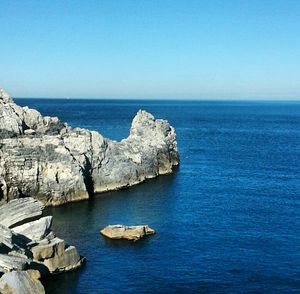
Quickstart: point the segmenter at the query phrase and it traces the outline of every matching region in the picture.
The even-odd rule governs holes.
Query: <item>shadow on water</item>
[[[68,294],[77,293],[78,281],[79,281],[80,273],[85,269],[83,268],[82,268],[75,271],[67,273],[67,274],[63,273],[49,276],[46,277],[41,280],[45,288],[47,294],[58,294],[56,293],[64,294]]]
[[[128,240],[120,239],[113,240],[103,236],[104,240],[105,246],[115,248],[115,249],[122,248],[129,248],[137,250],[141,249],[149,243],[149,238],[150,238],[154,236],[146,236],[143,238],[135,242],[133,241]]]

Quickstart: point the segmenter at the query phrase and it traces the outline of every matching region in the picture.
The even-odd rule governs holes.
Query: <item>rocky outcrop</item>
[[[90,198],[91,194],[120,188],[133,185],[162,174],[170,173],[179,161],[175,131],[166,120],[155,119],[151,114],[144,111],[139,111],[133,120],[129,137],[119,142],[113,141],[105,138],[97,132],[78,128],[72,128],[55,117],[44,117],[36,110],[18,106],[5,91],[0,90],[0,202],[5,203],[12,199],[28,196],[33,196],[41,201],[46,205],[57,205],[67,202]]]
[[[111,239],[125,239],[129,240],[136,241],[148,235],[152,235],[156,232],[147,225],[132,226],[116,225],[109,225],[100,231],[102,235]]]
[[[54,253],[52,257],[44,259],[44,264],[46,265],[50,272],[64,272],[73,270],[78,268],[81,266],[82,262],[80,255],[78,253],[77,249],[73,246],[67,246],[63,252],[57,250],[56,252],[54,248],[55,255]]]
[[[39,280],[41,276],[38,270],[29,270],[27,271],[15,271],[4,274],[0,279],[0,293],[5,294],[44,294],[45,290],[42,284]]]
[[[9,289],[15,284],[17,279],[19,279],[18,284],[24,284],[24,289],[27,289],[27,285],[34,287],[40,284],[37,279],[33,279],[28,276],[28,270],[37,270],[43,275],[68,271],[73,270],[81,266],[84,262],[84,258],[80,256],[76,248],[65,244],[64,240],[58,238],[51,230],[52,220],[52,216],[42,216],[44,207],[42,203],[32,198],[22,198],[13,200],[10,202],[1,206],[0,215],[0,272],[3,276],[0,280],[0,294],[2,288]],[[17,210],[15,216],[12,214],[13,209]],[[13,281],[13,284],[9,284],[8,281]],[[30,291],[25,293],[36,293]],[[11,292],[14,293],[22,293],[24,292]],[[5,275],[12,272],[13,274]]]

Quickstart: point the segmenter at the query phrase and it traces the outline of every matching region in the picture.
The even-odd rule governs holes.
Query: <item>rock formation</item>
[[[129,240],[136,241],[146,236],[146,235],[150,235],[155,234],[155,231],[152,229],[147,225],[132,226],[116,225],[109,225],[100,231],[102,235],[103,235],[111,239],[125,239]]]
[[[97,132],[79,128],[72,128],[55,117],[43,116],[36,110],[18,106],[7,93],[0,89],[0,203],[5,203],[12,199],[30,196],[37,198],[46,205],[56,205],[88,198],[94,193],[107,191],[133,185],[162,174],[170,173],[179,161],[175,131],[166,120],[155,119],[151,114],[144,111],[139,111],[133,120],[129,136],[120,142],[113,141],[105,138]]]
[[[5,294],[44,294],[45,290],[42,284],[39,280],[41,276],[38,270],[28,270],[26,271],[15,271],[4,274],[0,280],[0,293]]]
[[[60,239],[51,231],[52,216],[42,216],[44,205],[36,199],[30,198],[22,198],[20,199],[15,199],[0,207],[0,276],[3,275],[0,280],[0,293],[45,293],[40,291],[41,285],[39,281],[39,272],[43,275],[68,271],[73,270],[81,266],[84,260],[79,254],[75,247],[67,245],[64,240]],[[26,289],[33,289],[26,292]]]

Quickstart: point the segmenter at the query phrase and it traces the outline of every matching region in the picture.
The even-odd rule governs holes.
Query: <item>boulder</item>
[[[85,259],[80,256],[77,250],[74,246],[70,246],[66,248],[66,249],[61,255],[57,254],[54,257],[47,259],[44,260],[44,265],[47,266],[50,272],[63,272],[67,271],[74,270],[81,266]]]
[[[31,262],[31,260],[27,258],[14,256],[4,254],[0,254],[0,269],[1,267],[4,272],[7,272],[15,270],[22,270],[27,269],[29,265]]]
[[[3,246],[3,245],[11,249],[14,247],[13,240],[13,232],[8,228],[3,225],[0,224],[0,246]],[[0,248],[0,253],[1,251],[1,247]]]
[[[31,129],[26,129],[24,132],[25,135],[35,135],[36,133],[36,131]]]
[[[56,237],[55,238],[51,240],[46,244],[43,242],[32,248],[31,247],[31,251],[35,260],[42,260],[54,257],[55,255],[59,257],[63,255],[65,248],[65,241]]]
[[[0,100],[1,100],[6,103],[12,103],[13,101],[11,97],[9,95],[4,89],[0,88]]]
[[[21,250],[25,245],[32,240],[29,240],[29,239],[22,235],[20,235],[14,232],[10,229],[0,224],[0,253],[2,253],[7,252],[10,248],[10,250],[14,250],[19,252],[21,251],[22,253],[25,252]]]
[[[109,225],[100,231],[102,235],[103,235],[111,239],[125,239],[129,240],[136,241],[142,238],[147,235],[151,235],[156,233],[156,232],[147,225],[130,226],[118,225]]]
[[[6,204],[0,206],[0,224],[10,228],[17,226],[34,219],[38,219],[42,214],[43,208],[44,210],[44,205],[39,201],[33,198],[27,197],[25,198],[15,199]]]
[[[23,235],[32,240],[37,241],[42,240],[50,231],[50,230],[52,223],[52,216],[47,216],[39,219],[38,220],[26,223],[20,226],[15,227],[11,230],[17,233]]]
[[[28,270],[26,271],[15,271],[4,274],[0,279],[0,293],[5,294],[44,294],[45,290],[42,284],[39,280],[41,276],[38,270]]]

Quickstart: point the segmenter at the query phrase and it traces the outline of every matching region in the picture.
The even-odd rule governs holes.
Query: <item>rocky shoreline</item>
[[[90,198],[93,194],[135,185],[158,175],[170,173],[179,162],[175,130],[167,121],[155,118],[141,109],[133,119],[129,136],[119,142],[108,139],[97,132],[79,128],[72,128],[55,117],[42,116],[37,110],[19,106],[13,100],[4,90],[0,88],[0,293],[46,293],[39,279],[50,274],[65,272],[77,269],[86,259],[80,256],[75,247],[67,244],[51,230],[52,216],[43,216],[44,206],[54,206]],[[135,228],[125,227],[122,237],[134,240],[155,232],[146,226],[140,226]]]
[[[49,275],[74,270],[80,267],[84,263],[85,258],[79,255],[77,249],[73,246],[66,244],[65,241],[57,237],[51,229],[52,221],[52,216],[43,216],[44,205],[39,201],[33,198],[27,197],[13,200],[6,204],[0,206],[0,293],[6,294],[33,293],[45,293],[44,287],[38,279]]]
[[[134,185],[162,174],[171,173],[174,167],[179,164],[179,158],[175,131],[167,121],[155,118],[147,112],[140,110],[133,119],[129,137],[119,142],[108,139],[97,132],[79,128],[72,128],[55,117],[42,116],[37,110],[17,105],[7,93],[1,89],[0,94],[0,203],[6,203],[13,199],[29,196],[38,199],[47,206],[59,205],[65,203],[89,198],[95,193],[118,189]]]

